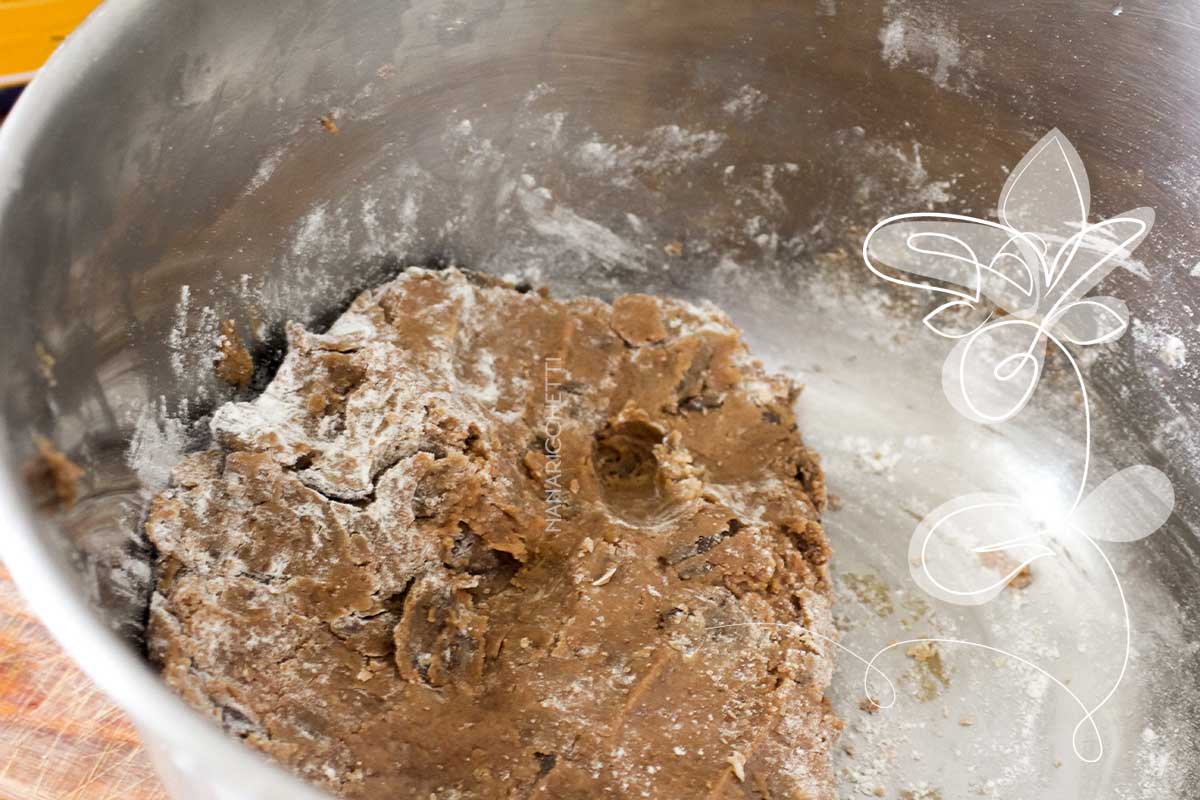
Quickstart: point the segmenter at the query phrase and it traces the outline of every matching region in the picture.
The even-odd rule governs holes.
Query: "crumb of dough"
[[[980,562],[986,567],[1002,574],[1014,573],[1007,583],[1007,587],[1016,590],[1026,589],[1031,584],[1034,578],[1030,564],[1023,565],[1019,570],[1013,571],[1019,564],[1002,551],[988,551],[979,554]]]
[[[939,789],[923,786],[919,788],[902,790],[899,794],[900,800],[942,800],[943,797]]]
[[[220,331],[217,344],[217,355],[214,361],[215,372],[219,379],[232,386],[244,389],[249,385],[254,373],[253,360],[237,331],[234,320],[223,320],[220,325]]]
[[[906,655],[915,661],[915,674],[917,681],[916,698],[922,702],[929,702],[938,696],[942,691],[950,686],[950,679],[940,653],[934,642],[923,641],[911,645],[905,650]]]
[[[592,586],[601,586],[605,585],[610,581],[617,571],[617,567],[615,565],[610,567],[598,578],[592,582]]]
[[[1012,576],[1008,583],[1008,587],[1019,590],[1026,588],[1033,582],[1033,573],[1030,565],[1026,564]]]
[[[561,300],[475,273],[413,269],[359,296],[325,334],[288,325],[288,353],[269,386],[252,402],[228,402],[213,415],[214,449],[185,457],[151,507],[146,530],[158,553],[148,632],[149,654],[169,684],[196,708],[257,749],[342,798],[650,797],[672,799],[741,797],[747,775],[760,795],[831,800],[835,795],[830,753],[841,726],[824,695],[835,663],[822,638],[835,639],[828,546],[819,519],[827,499],[817,456],[803,445],[793,408],[798,389],[751,358],[737,328],[715,307],[641,295]]]
[[[733,751],[730,756],[726,759],[732,769],[735,776],[739,782],[744,782],[746,777],[745,771],[746,759],[744,755],[737,751]]]
[[[57,383],[54,372],[57,361],[53,355],[48,351],[43,343],[39,341],[34,344],[34,351],[38,364],[39,370],[50,387],[55,387]]]
[[[934,643],[930,642],[919,642],[909,646],[906,650],[906,655],[914,659],[919,662],[926,662],[938,657],[938,652]]]
[[[26,484],[35,500],[35,504],[46,510],[63,510],[71,508],[78,498],[78,481],[85,472],[43,436],[35,434],[34,441],[37,452],[24,467],[23,474]]]

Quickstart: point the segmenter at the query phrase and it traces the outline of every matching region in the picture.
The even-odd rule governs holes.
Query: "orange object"
[[[59,44],[99,4],[99,0],[0,0],[0,88],[27,83]]]

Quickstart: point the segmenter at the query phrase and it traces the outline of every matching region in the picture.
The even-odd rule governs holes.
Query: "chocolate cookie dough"
[[[558,300],[467,272],[410,269],[391,282],[361,295],[325,335],[288,327],[289,353],[266,391],[254,402],[225,404],[211,422],[218,448],[187,457],[175,470],[173,486],[154,500],[146,529],[159,554],[149,630],[150,655],[176,691],[227,729],[308,779],[345,798],[755,798],[823,800],[834,797],[829,751],[840,727],[823,695],[832,670],[829,549],[818,520],[825,501],[822,472],[796,429],[793,385],[752,360],[734,325],[716,308],[645,296]]]

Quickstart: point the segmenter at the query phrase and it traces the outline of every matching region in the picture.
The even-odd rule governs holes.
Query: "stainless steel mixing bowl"
[[[1097,475],[1145,462],[1169,473],[1178,502],[1165,528],[1140,543],[1104,546],[1126,586],[1132,620],[1132,659],[1121,687],[1097,717],[1106,753],[1089,765],[1070,752],[1077,710],[1059,688],[1012,659],[944,646],[941,667],[893,653],[901,701],[885,713],[859,711],[861,666],[845,657],[831,695],[849,724],[838,766],[843,793],[922,797],[1195,798],[1200,784],[1200,562],[1196,552],[1200,338],[1193,309],[1200,285],[1200,13],[1191,2],[871,0],[643,0],[362,0],[343,2],[109,0],[53,58],[0,132],[0,317],[3,321],[3,556],[36,610],[95,680],[132,715],[179,798],[315,796],[181,705],[143,661],[139,644],[150,575],[139,516],[179,451],[204,445],[204,416],[233,394],[210,375],[217,320],[235,319],[268,375],[287,318],[322,325],[356,293],[408,263],[452,262],[605,297],[631,290],[717,300],[742,324],[760,356],[808,384],[800,403],[807,438],[822,451],[839,508],[829,513],[846,645],[868,655],[892,640],[931,635],[966,637],[1024,654],[1084,694],[1109,684],[1122,660],[1117,598],[1095,560],[1076,552],[1036,565],[1031,586],[971,609],[927,599],[910,579],[905,550],[916,517],[964,490],[1063,492],[1080,459],[1077,390],[1061,360],[1051,361],[1030,409],[1008,424],[986,428],[957,417],[941,394],[939,374],[947,345],[920,327],[928,298],[874,281],[857,255],[865,230],[887,214],[932,209],[988,216],[1008,169],[1051,127],[1063,130],[1089,167],[1096,214],[1145,204],[1158,212],[1152,236],[1102,287],[1130,304],[1133,333],[1084,357],[1095,419]],[[84,499],[63,515],[36,514],[17,475],[40,431],[86,468]]]

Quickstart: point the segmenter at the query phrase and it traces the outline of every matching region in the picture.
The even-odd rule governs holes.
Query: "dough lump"
[[[824,696],[833,664],[829,549],[819,521],[826,496],[817,457],[802,444],[793,409],[797,388],[752,359],[735,326],[717,308],[641,295],[560,300],[470,272],[414,269],[360,296],[324,335],[289,325],[287,357],[261,397],[220,407],[212,420],[215,448],[186,457],[152,505],[146,529],[159,554],[149,628],[150,656],[175,691],[233,733],[302,776],[344,798],[659,798],[754,798],[833,799],[830,751],[839,727]]]

